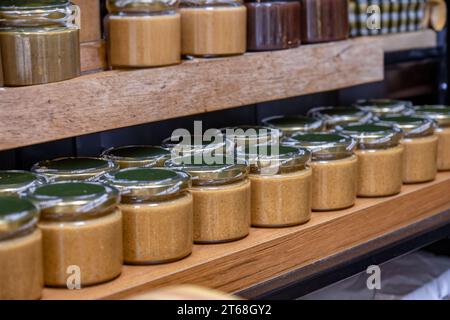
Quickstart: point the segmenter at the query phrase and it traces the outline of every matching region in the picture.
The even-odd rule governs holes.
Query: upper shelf
[[[252,53],[233,57],[185,61],[180,65],[161,68],[130,70],[117,70],[87,75],[68,81],[37,86],[0,89],[0,150],[4,150],[123,127],[274,100],[343,88],[383,80],[383,51],[378,39],[358,38],[345,41],[315,45],[306,45],[296,49],[270,52]]]
[[[374,36],[382,41],[383,48],[386,53],[390,52],[399,51],[403,51],[415,49],[422,49],[433,48],[437,46],[437,33],[429,28],[425,30],[417,31],[418,32],[397,33],[379,36]]]

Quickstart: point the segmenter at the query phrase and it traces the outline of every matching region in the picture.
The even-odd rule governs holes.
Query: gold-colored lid
[[[33,187],[47,182],[47,179],[43,176],[33,173],[27,171],[11,170],[4,171],[0,171],[0,196],[13,195],[19,195]]]
[[[110,13],[145,13],[162,11],[171,10],[177,9],[179,4],[179,0],[107,0],[106,3],[107,8]]]
[[[283,144],[306,148],[312,152],[312,160],[332,160],[345,158],[351,156],[356,146],[356,142],[352,137],[334,133],[299,133],[283,140]]]
[[[121,192],[122,202],[126,203],[161,199],[167,198],[181,193],[191,187],[191,177],[186,172],[164,168],[127,168],[114,173],[106,174],[102,179],[107,183],[115,187]]]
[[[11,196],[0,196],[0,240],[8,238],[19,231],[35,226],[39,217],[39,210],[37,206],[27,199]]]
[[[233,153],[234,149],[234,144],[232,140],[226,138],[224,134],[218,130],[210,135],[173,135],[163,140],[162,145],[163,148],[170,150],[171,157],[179,157],[202,154],[209,155],[222,154],[220,155]]]
[[[161,147],[157,146],[139,145],[132,145],[130,146],[124,146],[111,148],[106,150],[102,153],[102,157],[112,161],[116,163],[122,169],[128,168],[143,167],[156,167],[162,166],[166,160],[170,158],[170,151]]]
[[[245,150],[246,147],[250,145],[279,144],[282,133],[279,129],[270,127],[260,126],[254,126],[244,125],[246,126],[230,127],[221,129],[222,133],[229,139],[233,141],[236,149]]]
[[[308,113],[308,117],[309,116],[320,119],[324,121],[327,128],[331,129],[339,125],[342,126],[350,124],[364,124],[369,122],[372,117],[372,113],[365,111],[359,109],[355,107],[335,106],[325,106],[311,109]]]
[[[84,219],[101,214],[113,209],[120,201],[120,195],[118,190],[111,186],[94,182],[83,182],[69,181],[67,182],[55,182],[36,187],[31,190],[28,195],[29,199],[38,204],[41,209],[41,215],[42,219],[63,220],[73,220]]]
[[[423,117],[424,116],[432,119],[437,122],[440,127],[446,127],[450,126],[450,106],[442,105],[425,105],[421,106],[415,106],[414,109],[415,113],[414,115]]]
[[[434,134],[435,129],[436,125],[433,120],[421,117],[405,116],[387,116],[383,117],[380,117],[378,123],[382,124],[391,125],[395,126],[403,131],[405,137],[409,138],[429,136]]]
[[[382,116],[392,114],[412,114],[412,103],[409,101],[396,100],[384,99],[369,99],[367,100],[359,100],[355,103],[355,107],[366,112],[371,112],[375,116]]]
[[[31,171],[46,176],[51,181],[94,181],[103,175],[109,172],[113,172],[118,170],[119,166],[112,161],[107,159],[88,157],[71,157],[67,158],[59,158],[52,160],[47,160],[39,162],[32,167]]]
[[[341,134],[349,136],[356,140],[357,144],[357,148],[362,149],[382,149],[394,147],[398,145],[403,136],[402,130],[396,127],[382,124],[365,124],[361,125],[357,124],[355,125],[350,125],[342,127],[340,126],[336,127],[336,131]]]
[[[254,145],[249,147],[244,151],[238,151],[237,157],[248,162],[250,166],[250,174],[272,175],[281,174],[303,170],[311,157],[310,151],[304,148],[282,145]]]
[[[299,115],[292,115],[290,116],[274,116],[263,119],[262,122],[265,126],[278,129],[282,131],[283,135],[288,136],[294,134],[298,132],[321,132],[324,128],[324,124],[323,120],[315,118]]]

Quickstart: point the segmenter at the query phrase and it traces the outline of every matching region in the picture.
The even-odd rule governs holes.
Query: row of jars
[[[40,162],[32,167],[32,172],[12,171],[0,172],[0,298],[39,298],[42,286],[65,287],[72,272],[80,271],[80,286],[87,286],[111,280],[120,275],[123,262],[127,264],[157,264],[182,259],[191,253],[193,243],[218,243],[238,240],[248,235],[251,227],[287,227],[305,223],[310,219],[312,210],[320,211],[344,209],[354,205],[357,196],[366,197],[390,196],[400,192],[402,183],[431,181],[436,175],[437,158],[441,157],[441,170],[450,170],[450,121],[450,108],[441,106],[411,107],[408,103],[399,111],[409,114],[412,109],[415,115],[378,115],[375,123],[369,123],[368,114],[369,102],[358,108],[328,108],[312,109],[314,117],[280,117],[265,119],[263,123],[273,128],[255,127],[253,136],[238,134],[220,143],[201,142],[186,146],[189,157],[173,157],[178,144],[170,138],[163,143],[163,147],[133,146],[114,148],[105,151],[102,158],[66,158]],[[401,102],[372,101],[371,112],[376,113],[396,109]],[[244,157],[244,162],[228,162],[222,151],[230,145],[238,157]],[[206,150],[223,162],[205,163],[203,155]],[[256,148],[238,148],[240,140],[255,142]],[[271,141],[280,139],[282,134],[282,145],[267,145]],[[434,118],[440,125],[435,134],[435,122],[429,119]],[[332,132],[323,132],[327,126],[334,128]],[[445,153],[438,154],[438,144]]]
[[[181,56],[211,57],[243,54],[247,51],[261,51],[294,48],[302,43],[313,43],[346,39],[348,35],[348,0],[300,0],[294,1],[250,0],[245,3],[241,0],[181,0],[181,5],[179,0],[107,0],[109,14],[105,20],[109,64],[113,67],[151,67],[177,64],[181,62]],[[26,0],[18,4],[14,1],[3,1],[0,5],[0,77],[0,85],[17,86],[45,83],[64,80],[76,77],[80,74],[79,24],[79,8],[66,0]]]

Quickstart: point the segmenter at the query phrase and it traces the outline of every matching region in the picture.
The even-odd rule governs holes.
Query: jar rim
[[[16,170],[0,170],[0,195],[9,195],[20,194],[33,187],[39,185],[46,183],[48,181],[45,176],[34,173],[28,171]]]
[[[437,122],[439,126],[445,127],[450,126],[450,106],[444,105],[423,105],[419,106],[414,106],[415,115],[420,116],[424,116],[428,118],[432,119]]]
[[[20,198],[16,196],[0,196],[0,240],[21,230],[26,226],[31,226],[29,227],[36,226],[39,215],[39,208],[31,201],[25,198]]]
[[[106,150],[101,154],[101,157],[110,160],[119,164],[119,166],[124,164],[128,165],[132,165],[138,167],[143,167],[156,165],[159,162],[170,157],[170,151],[164,148],[159,146],[143,145],[126,145],[128,146],[113,147]]]
[[[433,120],[421,117],[407,116],[387,116],[383,117],[380,117],[378,123],[383,124],[393,125],[397,127],[403,131],[404,137],[409,138],[421,137],[433,135],[435,130],[435,123]]]
[[[317,107],[309,110],[307,115],[313,117],[323,120],[328,127],[334,127],[338,125],[345,125],[355,123],[363,124],[369,122],[372,118],[372,112],[364,111],[354,106],[323,106],[321,107]]]
[[[375,115],[395,114],[399,114],[406,111],[412,109],[413,104],[409,101],[404,100],[382,99],[360,99],[362,100],[357,100],[354,106],[364,111],[371,112]]]
[[[383,124],[371,123],[366,124],[353,124],[346,126],[340,126],[336,127],[336,132],[342,134],[349,136],[356,140],[357,148],[362,149],[381,149],[394,147],[399,145],[400,141],[403,136],[403,131],[395,126]]]
[[[276,115],[278,116],[273,116],[263,119],[262,122],[264,125],[281,130],[285,135],[290,135],[300,131],[305,132],[318,131],[322,131],[324,126],[323,120],[311,117],[300,115],[286,115],[288,116]]]

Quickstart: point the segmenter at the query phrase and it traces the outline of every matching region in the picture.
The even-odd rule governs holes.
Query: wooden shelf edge
[[[217,245],[196,245],[191,256],[178,262],[157,266],[124,266],[122,275],[115,281],[77,291],[58,289],[45,289],[43,299],[99,299],[122,298],[152,289],[173,284],[190,284],[199,285],[228,292],[236,292],[271,279],[285,275],[295,269],[311,266],[313,273],[315,263],[337,254],[342,254],[356,246],[360,246],[414,224],[418,224],[450,208],[450,172],[439,173],[436,180],[429,183],[404,186],[401,194],[392,197],[372,199],[358,199],[356,205],[352,208],[340,211],[314,213],[310,223],[298,227],[279,229],[252,229],[249,237],[237,242]],[[450,215],[441,216],[441,222],[450,223]]]
[[[131,70],[118,70],[86,75],[72,80],[38,86],[15,88],[0,88],[0,150],[4,150],[124,127],[236,107],[308,94],[339,89],[356,85],[383,80],[383,53],[379,40],[358,38],[346,41],[306,46],[288,50],[247,54],[234,57],[185,61],[180,65],[162,68]]]
[[[430,29],[427,29],[419,31],[413,32],[398,33],[376,36],[375,37],[382,41],[383,48],[386,53],[398,51],[403,51],[417,49],[424,49],[433,48],[437,47],[437,33]]]

